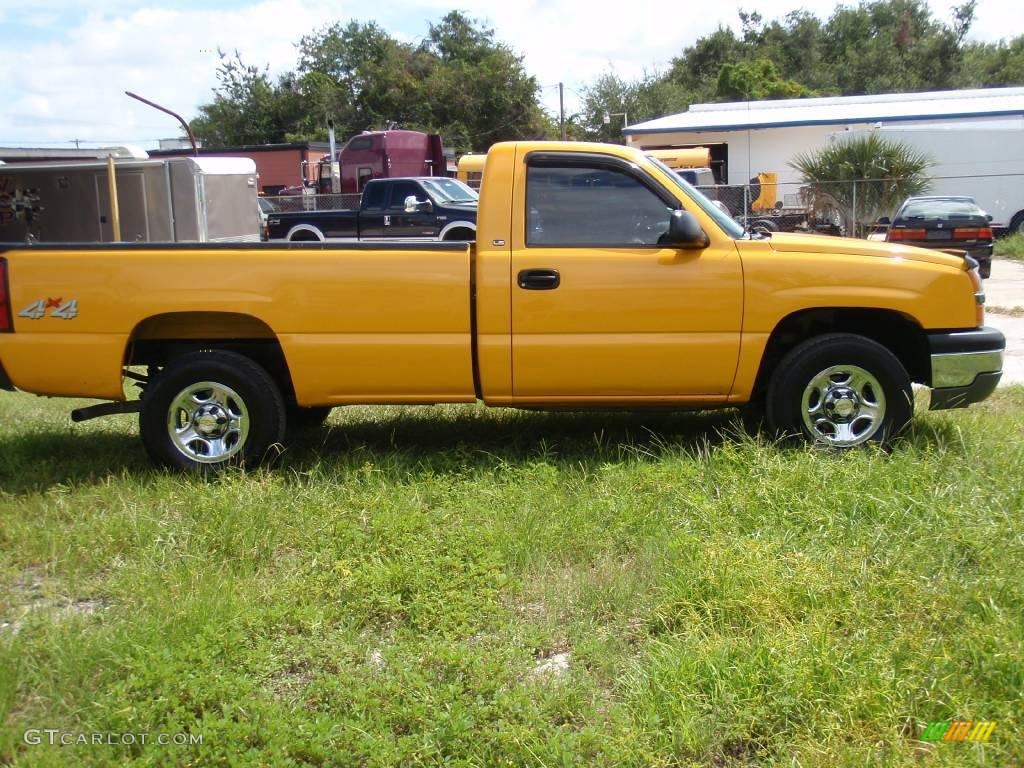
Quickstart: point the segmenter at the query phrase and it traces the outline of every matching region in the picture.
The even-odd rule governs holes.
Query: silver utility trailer
[[[238,242],[259,241],[260,223],[255,164],[251,158],[179,157],[163,159],[115,160],[115,172],[122,242]],[[112,242],[113,235],[107,165],[104,161],[46,163],[11,163],[0,166],[0,242]]]

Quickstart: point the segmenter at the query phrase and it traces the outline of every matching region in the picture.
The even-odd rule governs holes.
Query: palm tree
[[[839,138],[817,151],[797,154],[788,165],[800,172],[806,186],[803,192],[806,201],[817,211],[831,208],[838,211],[843,220],[849,223],[849,231],[856,237],[863,225],[875,222],[882,215],[892,215],[905,197],[926,193],[932,184],[926,170],[933,164],[929,156],[904,143],[872,134]]]

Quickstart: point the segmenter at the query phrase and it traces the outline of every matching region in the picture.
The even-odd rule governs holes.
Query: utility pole
[[[565,121],[564,104],[564,87],[562,82],[558,82],[559,92],[560,116],[560,130],[561,140],[566,141],[567,139],[567,133]]]

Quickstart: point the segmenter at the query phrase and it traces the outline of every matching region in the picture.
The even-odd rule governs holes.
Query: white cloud
[[[209,100],[216,81],[217,54],[202,51],[220,48],[231,54],[237,48],[247,62],[261,64],[272,61],[277,72],[295,65],[294,41],[323,21],[322,11],[311,0],[264,0],[240,10],[185,11],[166,8],[141,8],[116,17],[89,11],[79,25],[69,30],[63,42],[41,42],[7,52],[7,66],[18,75],[9,101],[0,95],[0,139],[30,139],[45,143],[76,138],[99,141],[158,138],[179,135],[180,129],[173,119],[123,95],[127,89],[191,118],[200,104]]]
[[[269,62],[273,74],[295,67],[298,38],[331,21],[375,18],[397,38],[414,39],[425,35],[429,21],[436,21],[452,7],[450,0],[401,0],[377,7],[352,0],[260,0],[230,10],[216,4],[141,7],[137,0],[104,0],[99,11],[94,0],[35,0],[30,4],[0,11],[0,16],[24,23],[51,18],[50,37],[20,45],[0,30],[7,72],[17,73],[0,93],[0,141],[65,142],[70,139],[105,140],[151,139],[177,135],[180,130],[173,119],[123,95],[128,89],[192,118],[198,106],[210,100],[218,60],[209,49],[239,50],[246,62],[259,65]],[[524,65],[545,86],[565,81],[568,112],[576,109],[575,91],[611,66],[623,77],[636,77],[655,68],[664,68],[683,48],[721,24],[737,27],[739,7],[755,5],[748,0],[726,0],[713,5],[667,4],[662,0],[632,0],[626,5],[598,0],[477,0],[466,12],[494,26],[497,37],[525,56]],[[1008,0],[980,0],[972,38],[990,40],[1023,33],[1020,11]],[[801,0],[758,0],[756,7],[765,19],[781,17]],[[803,5],[823,17],[835,8],[831,0],[804,0]],[[929,0],[938,18],[949,19],[952,0]],[[543,91],[546,106],[557,108],[557,89]]]

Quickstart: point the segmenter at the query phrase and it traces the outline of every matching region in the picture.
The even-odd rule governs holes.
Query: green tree
[[[796,155],[789,165],[801,174],[809,201],[818,210],[830,208],[837,210],[855,236],[863,226],[876,221],[881,215],[892,215],[897,207],[906,197],[926,193],[932,184],[926,172],[933,162],[927,155],[901,142],[872,133],[835,141],[816,151]]]
[[[750,61],[723,64],[719,71],[715,94],[717,98],[724,100],[742,100],[781,99],[811,96],[815,94],[799,83],[781,78],[778,69],[772,61],[763,58]]]
[[[376,23],[332,23],[299,39],[297,68],[272,82],[266,71],[223,56],[213,101],[201,107],[193,126],[205,141],[226,144],[326,138],[326,119],[332,118],[342,139],[364,130],[395,126],[440,133],[459,151],[484,150],[497,140],[543,136],[548,127],[538,101],[537,80],[525,72],[520,56],[495,38],[492,30],[458,12],[451,12],[431,27],[420,45],[397,41]]]
[[[299,96],[291,86],[290,75],[285,75],[277,82],[270,80],[267,69],[245,64],[236,50],[232,57],[218,50],[220,60],[217,71],[218,86],[212,102],[201,107],[199,116],[190,123],[193,131],[209,145],[263,144],[286,141],[289,133],[300,128],[302,123],[302,105]]]
[[[690,101],[689,95],[684,88],[657,73],[646,73],[640,78],[630,81],[622,78],[610,69],[583,89],[582,113],[580,117],[584,139],[614,143],[624,143],[622,132],[627,115],[630,123],[644,121],[684,109]],[[605,122],[606,114],[610,120]]]
[[[519,138],[537,138],[545,135],[546,125],[543,112],[538,103],[539,86],[535,77],[527,75],[520,56],[505,44],[496,41],[493,30],[457,11],[451,11],[439,23],[430,25],[428,34],[417,50],[433,60],[434,65],[423,81],[419,98],[429,109],[429,124],[446,136],[449,143],[461,151],[483,151],[497,141]]]
[[[377,24],[350,22],[329,24],[316,32],[303,36],[299,42],[298,74],[302,92],[308,101],[310,117],[323,126],[329,116],[334,119],[340,136],[345,136],[391,123],[419,124],[425,117],[416,98],[422,79],[433,62],[416,61],[416,50],[410,45],[395,40]]]
[[[980,87],[989,87],[1009,85],[1024,85],[1024,35],[1007,42],[1003,41],[996,43],[977,43],[967,46],[964,53],[964,75],[962,79],[965,85]]]
[[[839,5],[826,20],[805,11],[795,11],[780,19],[765,21],[757,12],[740,12],[740,32],[722,26],[683,50],[663,77],[687,91],[695,101],[770,98],[808,93],[823,95],[852,95],[1022,83],[1022,38],[994,45],[972,43],[965,40],[975,18],[976,0],[967,0],[952,8],[948,20],[935,18],[926,0],[863,0],[857,5]]]

